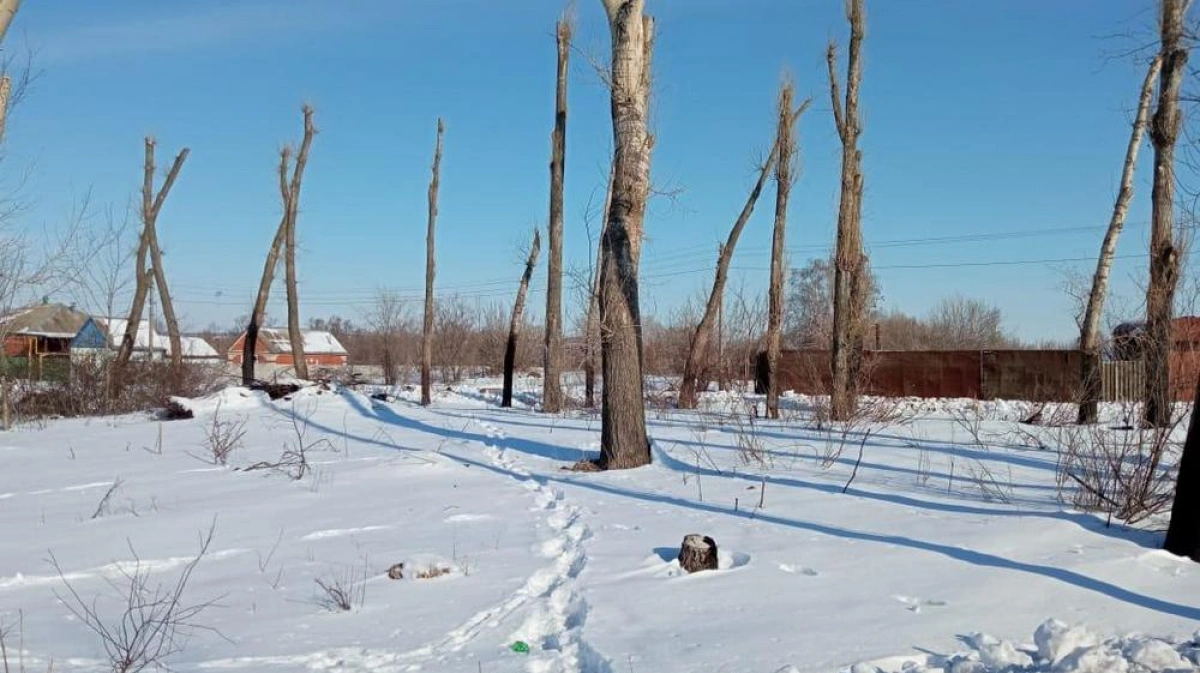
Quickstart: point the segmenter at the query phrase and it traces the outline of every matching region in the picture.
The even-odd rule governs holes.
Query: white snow
[[[738,395],[713,393],[702,412],[650,411],[655,464],[630,471],[591,473],[561,469],[598,451],[600,419],[592,413],[546,416],[529,409],[498,409],[485,381],[439,393],[430,409],[411,403],[414,393],[394,391],[400,401],[385,404],[346,390],[304,389],[285,402],[235,387],[185,404],[197,418],[163,423],[147,415],[54,421],[5,433],[0,453],[0,624],[13,626],[22,614],[25,666],[32,671],[106,671],[102,644],[60,601],[66,581],[110,620],[120,616],[123,577],[137,569],[169,587],[196,551],[200,533],[214,527],[213,543],[186,587],[185,603],[213,602],[170,665],[179,672],[424,672],[753,673],[1159,673],[1197,669],[1200,567],[1157,550],[1162,535],[1113,526],[1058,502],[1054,452],[1018,431],[1019,403],[906,402],[904,420],[871,428],[854,482],[842,493],[857,461],[860,437],[815,429],[806,416],[810,399],[789,396],[784,421],[735,419],[729,412],[748,408]],[[719,546],[719,570],[687,575],[674,560],[680,543],[691,532],[713,537]],[[244,424],[245,436],[225,467],[205,463],[207,433],[226,424]],[[310,472],[298,482],[271,470],[243,470],[305,445]],[[316,581],[345,585],[356,598],[350,611],[329,610]],[[978,444],[954,417],[973,408],[982,418]],[[386,572],[404,562],[404,579],[391,580]]]
[[[158,351],[169,356],[171,351],[169,335],[159,334],[150,322],[144,320],[139,322],[137,333],[134,340],[134,348],[138,350],[151,350]],[[183,357],[193,359],[212,359],[220,357],[219,353],[201,337],[180,336]],[[107,330],[110,348],[118,348],[128,330],[128,320],[123,318],[97,317],[95,321]]]

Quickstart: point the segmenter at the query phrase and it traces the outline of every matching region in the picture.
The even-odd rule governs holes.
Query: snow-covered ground
[[[1162,535],[1113,527],[1059,503],[1055,453],[1015,423],[1020,405],[913,402],[902,419],[843,432],[812,429],[803,399],[778,423],[732,415],[741,398],[713,395],[705,412],[650,411],[655,463],[633,471],[586,473],[562,469],[598,451],[599,418],[579,412],[553,418],[528,409],[499,409],[488,382],[440,394],[432,408],[422,409],[406,393],[387,403],[350,391],[306,389],[285,401],[234,388],[194,404],[196,419],[161,422],[148,415],[53,422],[0,435],[0,614],[12,659],[19,621],[27,670],[108,671],[102,641],[69,609],[71,588],[109,624],[119,624],[129,574],[171,588],[212,529],[212,540],[182,595],[185,605],[213,603],[189,620],[197,626],[169,662],[178,671],[400,671],[654,673],[900,671],[1192,671],[1198,655],[1192,634],[1200,627],[1200,567],[1158,551]],[[720,546],[720,570],[687,576],[673,560],[688,533],[710,534]],[[212,465],[205,437],[215,414],[228,432],[244,421],[245,435],[225,466]],[[306,446],[307,472],[300,481],[274,470],[238,470]],[[332,609],[318,582],[348,587],[350,611]],[[386,574],[403,562],[402,580]]]

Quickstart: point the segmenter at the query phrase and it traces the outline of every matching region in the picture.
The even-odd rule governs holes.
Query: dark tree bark
[[[1146,125],[1153,93],[1153,86],[1161,66],[1161,57],[1156,57],[1151,63],[1141,89],[1138,106],[1125,156],[1119,190],[1110,221],[1103,240],[1092,285],[1081,326],[1080,347],[1083,355],[1081,376],[1082,390],[1077,420],[1080,424],[1096,422],[1102,386],[1100,363],[1100,322],[1107,291],[1109,277],[1119,235],[1123,227],[1134,190],[1133,181],[1138,154]]]
[[[715,570],[719,568],[718,547],[712,537],[696,534],[690,534],[685,536],[677,559],[680,565],[686,572],[691,573],[707,570]]]
[[[767,180],[774,170],[778,158],[779,140],[777,127],[776,137],[769,155],[759,172],[757,179],[719,254],[713,285],[702,317],[693,334],[690,345],[679,390],[678,405],[680,409],[695,409],[697,402],[697,387],[707,359],[709,346],[713,336],[713,327],[721,312],[728,271],[739,238],[750,218]],[[791,116],[791,123],[795,124],[812,101],[807,99]]]
[[[1191,414],[1190,423],[1180,462],[1172,511],[1164,547],[1168,552],[1200,562],[1200,404],[1194,404]],[[1195,401],[1200,402],[1200,378],[1198,378]]]
[[[602,222],[600,234],[597,244],[589,297],[589,307],[585,322],[585,345],[584,362],[585,388],[585,407],[595,408],[595,377],[600,338],[598,327],[601,258],[603,237],[607,227],[607,215],[611,205],[612,191],[612,168],[610,160],[610,168],[602,214]]]
[[[645,422],[642,338],[638,281],[638,263],[649,184],[652,137],[648,131],[648,122],[653,20],[643,14],[645,0],[603,0],[612,32],[611,104],[614,138],[614,166],[612,198],[602,243],[600,310],[603,381],[601,456],[596,465],[602,469],[627,469],[651,463],[651,453]]]
[[[833,113],[842,147],[842,167],[835,261],[834,314],[833,336],[831,352],[832,366],[831,415],[834,420],[848,420],[857,408],[858,379],[863,343],[867,287],[863,277],[865,266],[861,229],[861,200],[863,189],[863,178],[861,170],[861,152],[856,145],[862,130],[858,110],[861,75],[861,45],[865,28],[863,0],[848,0],[847,13],[851,28],[845,101],[840,100],[836,60],[836,45],[831,41],[827,51],[827,57]]]
[[[309,376],[304,347],[304,338],[301,328],[299,313],[296,260],[296,225],[298,218],[298,205],[303,174],[308,158],[312,140],[317,131],[313,119],[313,108],[305,104],[303,108],[304,129],[302,141],[288,189],[288,195],[284,205],[287,215],[285,272],[289,336],[296,377],[303,380]]]
[[[263,319],[279,257],[286,239],[288,220],[288,212],[285,204],[281,221],[268,251],[255,302],[250,315],[243,344],[242,385],[249,386],[256,381],[255,366],[258,333]],[[281,151],[278,171],[281,199],[286,203],[289,190],[287,175],[290,162],[290,148],[284,147]]]
[[[556,29],[557,57],[556,101],[555,125],[552,135],[551,185],[548,236],[548,272],[546,301],[542,411],[549,413],[559,413],[563,407],[563,393],[561,384],[562,316],[562,248],[564,209],[563,199],[566,143],[567,103],[567,79],[572,26],[569,19],[565,17],[558,21]]]
[[[1162,67],[1159,77],[1157,108],[1151,121],[1149,133],[1154,149],[1149,281],[1146,294],[1147,317],[1146,380],[1144,420],[1150,426],[1165,427],[1171,422],[1171,403],[1169,361],[1172,348],[1172,311],[1179,270],[1178,252],[1174,244],[1175,148],[1181,125],[1179,99],[1189,53],[1184,34],[1185,28],[1184,16],[1189,0],[1162,0],[1160,22]]]
[[[437,136],[432,169],[432,176],[428,191],[428,212],[426,246],[426,268],[425,293],[421,355],[421,404],[428,407],[432,401],[431,390],[432,342],[434,323],[435,239],[435,228],[438,209],[438,194],[444,130],[443,120],[439,117],[437,125]]]
[[[503,371],[503,389],[501,407],[512,407],[514,368],[519,334],[523,319],[523,313],[529,284],[536,266],[537,259],[540,251],[540,232],[535,229],[533,238],[524,271],[519,286],[512,313],[509,333],[505,349]]]
[[[768,322],[766,338],[767,361],[769,378],[766,402],[766,413],[768,418],[779,419],[780,383],[778,373],[778,362],[780,357],[785,296],[784,291],[784,247],[788,202],[793,179],[792,172],[796,147],[792,119],[794,88],[791,82],[785,82],[780,93],[779,108],[779,125],[777,139],[778,158],[775,171],[777,189],[768,299]]]
[[[147,136],[145,140],[141,215],[143,226],[136,255],[136,282],[134,295],[125,331],[114,362],[114,383],[119,386],[122,378],[119,374],[131,359],[151,283],[157,281],[168,324],[168,330],[173,332],[171,339],[173,359],[181,355],[178,328],[161,264],[161,253],[158,248],[155,228],[158,215],[189,153],[188,149],[183,149],[174,161],[160,189],[155,194],[154,185],[155,160],[154,155],[155,140]],[[153,255],[153,269],[147,269],[147,255]]]

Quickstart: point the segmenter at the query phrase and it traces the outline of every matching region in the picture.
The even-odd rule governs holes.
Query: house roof
[[[348,353],[339,341],[330,332],[314,330],[303,330],[301,333],[303,337],[303,347],[306,355],[347,355]],[[291,353],[292,349],[288,330],[284,328],[261,328],[259,332],[259,338],[269,353],[278,354]]]
[[[160,350],[164,352],[168,350],[168,337],[159,334],[153,329],[149,321],[143,320],[138,323],[137,332],[134,339],[134,350]],[[102,317],[96,317],[95,321],[100,328],[108,334],[110,346],[114,348],[119,347],[124,339],[128,329],[128,320],[124,318]]]
[[[88,315],[61,304],[41,304],[18,309],[0,318],[0,332],[7,334],[14,334],[55,338],[72,338],[87,321]]]
[[[139,322],[134,344],[135,350],[155,350],[169,355],[171,351],[169,336],[158,333],[148,321],[144,320]],[[181,336],[181,349],[185,358],[220,358],[219,353],[201,337]],[[108,334],[110,347],[118,348],[125,335],[128,327],[128,319],[116,318],[96,317],[95,321],[100,328]]]
[[[1200,342],[1200,316],[1182,316],[1173,319],[1171,325],[1172,337],[1175,342],[1188,342],[1193,343]],[[1146,321],[1129,321],[1116,326],[1113,330],[1113,337],[1129,337],[1141,334],[1146,328]]]
[[[220,358],[219,352],[205,340],[199,337],[185,336],[181,336],[181,348],[184,358]],[[168,353],[170,349],[168,340]]]

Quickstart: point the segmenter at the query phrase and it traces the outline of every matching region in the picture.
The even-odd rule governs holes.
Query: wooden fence
[[[1102,399],[1106,401],[1138,401],[1143,398],[1145,389],[1145,370],[1143,361],[1107,361],[1101,363]]]

